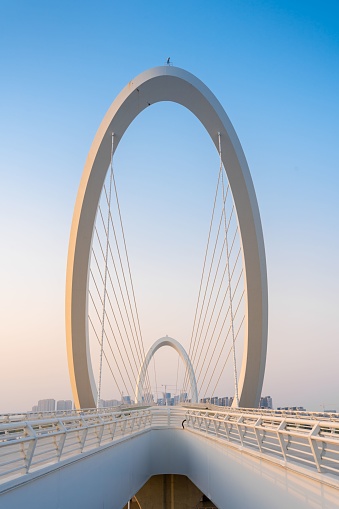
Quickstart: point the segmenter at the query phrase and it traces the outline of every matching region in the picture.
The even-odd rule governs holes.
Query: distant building
[[[58,400],[56,405],[56,409],[57,411],[61,411],[72,410],[73,405],[71,400]]]
[[[109,408],[114,407],[120,405],[120,401],[116,400],[117,399],[114,399],[110,400],[100,400],[99,405],[100,408]]]
[[[171,397],[171,393],[163,393],[164,398],[158,398],[157,401],[157,405],[160,406],[173,406],[176,404],[178,404],[179,398],[179,396]]]
[[[219,406],[229,406],[229,399],[226,395],[225,397],[219,398]]]
[[[145,392],[143,396],[142,397],[142,402],[148,404],[150,404],[154,402],[154,395],[149,392]]]
[[[55,409],[56,403],[54,399],[44,399],[38,401],[37,410],[39,412],[50,412],[55,411]]]
[[[305,411],[307,410],[303,407],[302,406],[300,407],[292,406],[294,407],[278,407],[277,410],[294,411],[292,412],[301,411]]]
[[[38,405],[34,405],[32,408],[32,412],[37,413],[38,411]]]
[[[188,400],[188,396],[187,392],[181,392],[180,395],[180,402],[187,402]]]
[[[266,397],[261,397],[260,400],[259,407],[262,408],[269,409],[273,409],[273,402],[271,396],[264,396]]]
[[[130,405],[131,403],[131,397],[128,395],[124,396],[122,396],[122,404],[125,404]]]
[[[235,398],[226,396],[220,398],[216,396],[215,397],[211,397],[201,398],[200,401],[201,404],[212,404],[225,407],[229,407],[233,404],[233,399]]]
[[[171,393],[169,392],[163,392],[163,398],[160,398],[162,402],[160,405],[173,406],[174,402],[174,400],[171,396]]]
[[[112,407],[119,406],[120,402],[116,399],[111,399],[113,400],[108,400],[106,401],[107,407]]]

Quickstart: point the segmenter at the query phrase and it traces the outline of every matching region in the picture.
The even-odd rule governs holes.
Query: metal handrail
[[[263,414],[259,411],[249,411],[245,409],[241,414],[238,410],[224,411],[193,409],[186,410],[186,427],[195,432],[224,441],[231,445],[249,448],[263,454],[278,457],[287,463],[296,462],[302,465],[309,465],[316,468],[318,472],[339,475],[339,423],[326,420],[316,420],[312,418],[301,418],[280,416],[276,414]]]
[[[115,413],[122,411],[148,408],[152,405],[139,406],[141,405],[119,405],[112,407],[96,408],[65,410],[43,411],[39,411],[35,412],[31,411],[18,413],[6,413],[0,414],[0,423],[28,421],[33,421],[42,419],[66,417],[67,416],[78,416],[98,414],[101,415]]]
[[[339,423],[339,412],[333,412],[308,411],[304,410],[278,410],[263,408],[247,408],[227,407],[206,403],[181,403],[180,406],[187,408],[192,408],[204,410],[212,410],[224,412],[229,411],[242,414],[245,413],[257,415],[264,415],[282,417],[288,417],[320,421],[328,420]]]
[[[131,410],[124,410],[112,412],[98,412],[94,409],[86,411],[68,413],[61,416],[22,421],[15,420],[0,423],[0,484],[44,467],[98,448],[137,433],[147,431],[152,425],[152,414],[150,408]]]
[[[312,418],[285,416],[246,409],[242,413],[237,409],[220,410],[178,407],[154,407],[113,410],[108,408],[101,411],[94,409],[78,412],[67,413],[60,416],[27,420],[16,420],[0,421],[0,484],[38,470],[98,449],[147,431],[162,428],[172,429],[184,427],[191,432],[199,434],[229,446],[254,451],[265,457],[275,457],[292,466],[297,462],[299,465],[310,466],[325,474],[339,476],[339,423],[326,420],[316,420]]]

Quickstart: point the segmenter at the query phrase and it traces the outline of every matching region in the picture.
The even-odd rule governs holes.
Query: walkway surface
[[[58,414],[21,414],[1,416],[0,433],[0,507],[14,507],[18,500],[33,497],[36,509],[44,506],[37,502],[44,492],[54,493],[54,505],[47,503],[49,507],[66,508],[79,503],[85,508],[103,507],[103,499],[111,507],[121,508],[145,483],[152,475],[173,473],[186,476],[220,508],[226,507],[225,500],[232,500],[232,508],[244,507],[249,503],[254,507],[306,507],[339,507],[339,422],[337,414],[287,414],[260,410],[186,407],[146,407],[135,409],[108,409],[66,412]],[[93,483],[95,496],[88,494]]]

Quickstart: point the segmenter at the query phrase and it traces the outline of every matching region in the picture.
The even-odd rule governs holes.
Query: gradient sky
[[[233,123],[248,160],[260,208],[266,248],[269,288],[269,343],[263,393],[272,395],[274,406],[297,405],[316,410],[339,407],[339,322],[339,219],[338,200],[339,178],[339,5],[337,1],[228,1],[93,1],[65,2],[0,0],[0,170],[1,174],[0,229],[1,241],[0,262],[0,412],[27,410],[41,398],[71,399],[65,346],[64,313],[65,273],[69,233],[76,194],[85,159],[98,126],[112,101],[129,80],[144,70],[164,63],[167,57],[202,80],[218,98]],[[215,165],[209,140],[195,119],[179,106],[166,104],[154,106],[132,125],[121,151],[121,165],[141,171],[137,189],[143,198],[133,196],[133,182],[121,178],[122,198],[133,251],[133,221],[144,204],[154,200],[154,210],[175,209],[163,183],[172,180],[172,193],[177,183],[210,210],[201,167]],[[153,213],[147,241],[147,250],[157,259],[157,235],[167,217]],[[186,328],[174,319],[172,330],[156,330],[154,323],[146,322],[147,346],[164,333],[178,338]],[[187,221],[180,211],[173,213],[173,223],[165,225],[171,233]],[[178,246],[186,234],[180,230],[176,241]],[[144,218],[152,215],[146,206]]]

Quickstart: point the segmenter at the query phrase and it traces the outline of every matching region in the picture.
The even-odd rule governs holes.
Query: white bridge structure
[[[87,410],[61,413],[57,415],[3,415],[0,427],[0,496],[1,508],[31,507],[52,509],[81,507],[87,509],[99,507],[122,508],[147,481],[151,476],[158,474],[177,474],[186,476],[220,508],[266,507],[271,508],[338,508],[339,478],[339,415],[266,411],[255,409],[229,409],[211,408],[207,410],[191,407],[150,407],[136,410],[103,411]]]
[[[69,509],[120,509],[127,507],[175,509],[211,507],[220,509],[275,508],[339,508],[339,414],[259,410],[266,358],[268,317],[267,275],[263,236],[257,200],[247,162],[235,131],[223,108],[211,91],[193,75],[170,65],[149,70],[139,75],[126,86],[111,105],[95,137],[86,162],[77,197],[70,236],[66,286],[66,337],[70,376],[76,411],[0,415],[0,508]],[[125,132],[133,120],[146,108],[161,101],[175,102],[190,110],[204,126],[217,151],[219,161],[216,187],[191,336],[180,340],[165,336],[152,343],[146,355],[139,312],[118,192],[114,155]],[[179,405],[159,407],[154,400],[157,389],[155,354],[163,347],[172,347],[177,353],[182,364]],[[152,492],[142,501],[138,494],[154,476],[171,476],[169,489],[164,488],[161,502],[155,502]],[[178,497],[174,489],[177,476],[185,476],[205,499],[193,504],[184,489]],[[230,407],[212,405],[216,393],[233,393]],[[121,398],[120,406],[103,407],[103,397],[107,393]],[[150,367],[154,363],[154,381]]]

